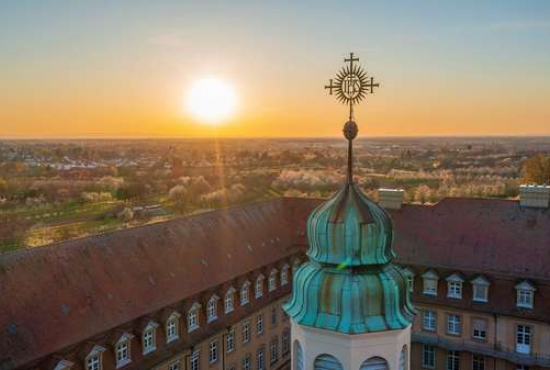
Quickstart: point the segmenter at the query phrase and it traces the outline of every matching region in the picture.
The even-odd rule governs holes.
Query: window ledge
[[[167,337],[167,343],[170,343],[174,341],[179,339],[179,335],[175,335]]]
[[[117,362],[116,367],[116,369],[118,369],[125,366],[126,365],[130,363],[131,363],[131,359],[129,358],[122,360]]]
[[[147,355],[155,351],[156,350],[156,346],[146,349],[144,349],[142,353],[144,354],[142,355]]]
[[[217,315],[215,316],[208,317],[207,322],[208,323],[210,323],[218,319],[218,316]]]
[[[190,333],[198,329],[200,327],[197,325],[193,326],[188,328],[188,333]]]

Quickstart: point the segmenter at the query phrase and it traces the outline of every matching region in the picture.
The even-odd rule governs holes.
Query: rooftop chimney
[[[378,190],[379,200],[379,205],[384,208],[387,209],[397,210],[401,209],[404,199],[404,189],[389,189],[381,188]]]
[[[520,205],[524,207],[541,208],[548,208],[550,201],[550,186],[546,185],[520,185],[519,191],[520,197]]]

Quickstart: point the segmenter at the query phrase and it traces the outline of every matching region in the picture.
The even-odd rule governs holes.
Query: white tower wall
[[[400,370],[400,360],[401,352],[405,347],[404,370],[410,370],[410,330],[410,326],[404,329],[362,334],[351,335],[304,326],[292,322],[292,370],[314,370],[315,359],[320,355],[327,354],[336,358],[341,364],[343,370],[360,370],[363,362],[374,357],[382,358],[387,361],[388,370]],[[304,367],[300,369],[297,363],[296,340],[300,344],[303,354]]]

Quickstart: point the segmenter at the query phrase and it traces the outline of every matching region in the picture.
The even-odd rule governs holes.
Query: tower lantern
[[[410,354],[410,326],[415,312],[409,297],[405,278],[400,267],[391,263],[395,256],[392,249],[393,235],[393,226],[391,218],[387,212],[367,197],[356,185],[353,178],[353,140],[357,137],[358,129],[354,115],[354,106],[380,86],[358,65],[359,59],[352,53],[344,61],[348,64],[341,69],[325,88],[339,100],[349,106],[349,117],[343,128],[344,135],[348,142],[347,180],[335,195],[317,207],[310,215],[307,224],[307,233],[309,244],[308,261],[297,270],[293,280],[293,297],[284,307],[292,321],[292,370],[359,370],[408,369]]]

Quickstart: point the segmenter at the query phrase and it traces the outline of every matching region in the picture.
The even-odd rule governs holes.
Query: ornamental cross
[[[353,106],[365,98],[367,94],[374,94],[374,88],[378,88],[380,85],[374,82],[374,78],[369,76],[365,70],[355,62],[359,62],[359,58],[354,56],[354,53],[350,53],[350,57],[343,60],[346,64],[337,74],[335,79],[330,79],[328,85],[325,85],[325,89],[329,89],[329,93],[331,96],[334,92],[338,100],[350,106],[350,120],[353,120]]]

